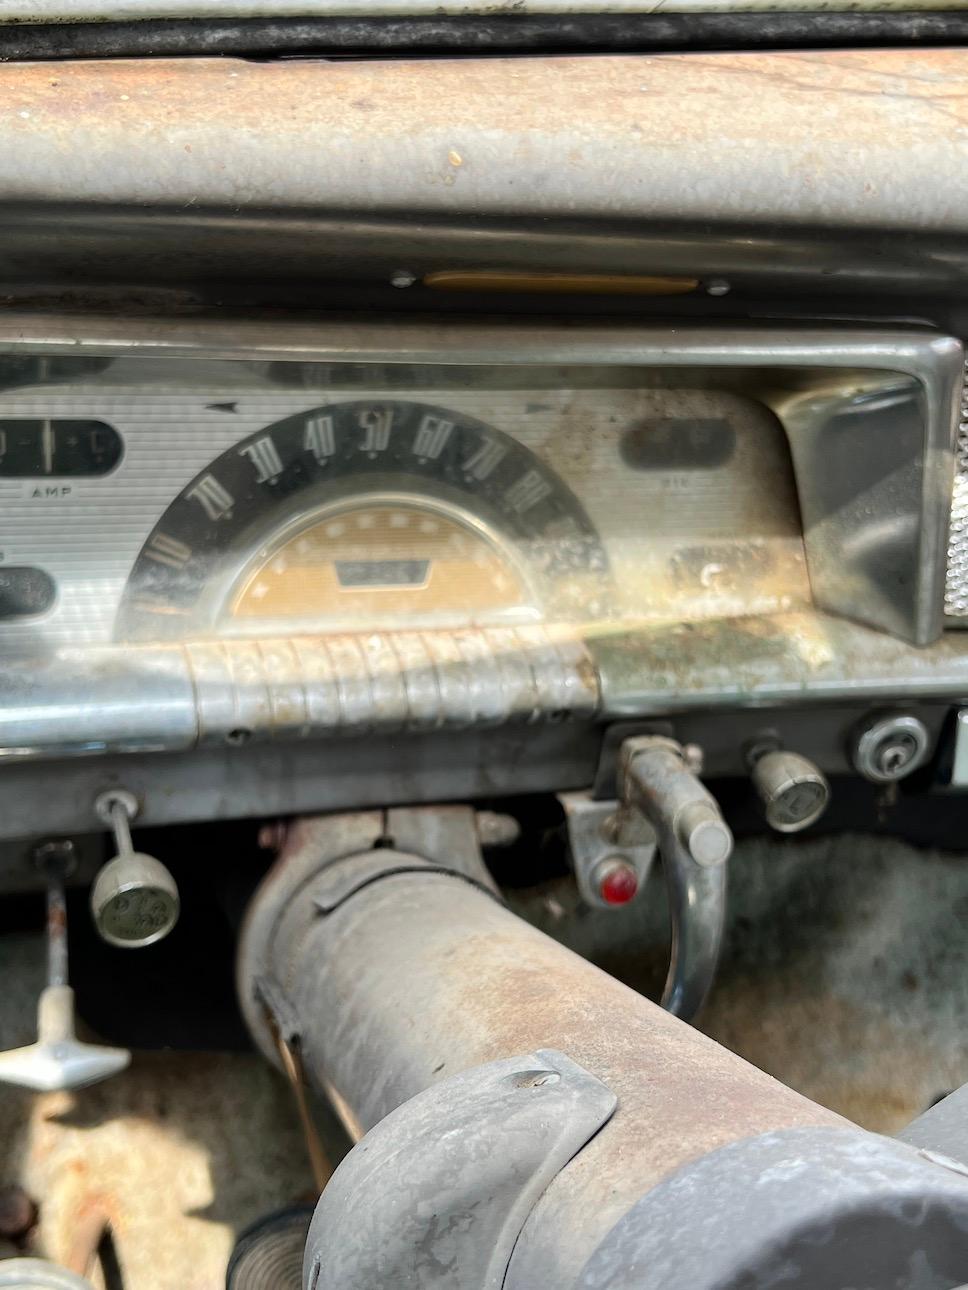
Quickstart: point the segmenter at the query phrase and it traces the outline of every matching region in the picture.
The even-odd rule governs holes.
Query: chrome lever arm
[[[627,739],[620,750],[619,781],[622,800],[627,808],[640,811],[654,828],[668,892],[671,926],[671,958],[661,1003],[670,1012],[689,1021],[698,1014],[712,986],[723,940],[727,886],[726,863],[733,849],[733,838],[715,800],[690,768],[679,743],[661,736],[644,736]]]

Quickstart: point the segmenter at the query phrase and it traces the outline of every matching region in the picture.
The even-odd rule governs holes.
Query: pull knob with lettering
[[[805,829],[817,821],[826,810],[830,797],[830,786],[825,776],[814,763],[802,755],[780,748],[773,748],[755,759],[752,769],[752,781],[763,805],[766,819],[771,828],[782,833],[793,833]]]
[[[139,948],[159,942],[170,933],[179,918],[180,903],[177,885],[167,867],[150,855],[134,851],[129,826],[139,810],[137,800],[129,791],[119,789],[106,792],[96,800],[95,809],[99,817],[114,833],[117,855],[100,870],[91,890],[91,910],[98,933],[108,943],[121,948]]]

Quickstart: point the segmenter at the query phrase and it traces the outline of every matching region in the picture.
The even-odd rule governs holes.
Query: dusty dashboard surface
[[[65,904],[72,904],[72,980],[83,1015],[111,1045],[219,1044],[232,956],[249,1031],[271,1060],[321,1021],[304,1070],[327,1093],[388,1097],[392,1055],[357,1044],[356,1017],[429,1045],[398,1064],[433,1080],[479,1061],[478,1034],[460,1051],[490,999],[498,1006],[501,1056],[546,1044],[583,987],[552,963],[533,972],[525,948],[490,978],[478,959],[504,942],[480,931],[508,912],[490,898],[495,874],[509,906],[614,971],[623,930],[634,984],[670,1012],[695,1017],[721,961],[705,1028],[785,1083],[868,1126],[893,1131],[962,1078],[964,880],[958,858],[844,836],[854,792],[867,828],[887,814],[902,830],[906,791],[935,824],[968,781],[968,648],[952,628],[964,606],[964,458],[956,460],[964,319],[924,303],[939,284],[955,295],[965,271],[956,201],[959,61],[909,52],[812,58],[186,61],[3,69],[4,261],[14,289],[0,321],[0,885],[36,887],[35,860],[69,838],[82,863],[60,903],[51,867],[51,989],[62,989]],[[62,1093],[9,1104],[55,1256],[93,1190],[110,1191],[134,1290],[220,1284],[232,1228],[288,1202],[310,1181],[294,1118],[267,1074],[220,1061],[138,1053],[129,1076],[74,1104]],[[284,847],[289,873],[324,855],[423,884],[405,857],[469,861],[487,897],[453,883],[458,900],[481,898],[485,924],[449,914],[425,892],[388,931],[361,916],[357,934],[319,946],[335,908],[327,899],[292,904],[307,936],[276,935],[279,886],[237,937],[248,880]],[[630,999],[579,1006],[564,1054],[596,1070],[596,1026],[612,1027],[601,1052],[629,1047],[622,1109],[642,1098],[641,1143],[662,1164],[758,1100],[703,1081],[719,1060],[671,1061],[648,1032],[643,1043],[622,1017]],[[683,297],[492,298],[441,307],[432,280],[443,267],[677,275],[689,280]],[[602,1195],[507,1284],[572,1283],[558,1263],[618,1203],[607,1169],[578,1163]],[[121,860],[171,862],[168,886],[141,878],[130,912],[144,968],[120,970],[108,827]],[[453,936],[429,999],[393,966],[403,923],[417,954]],[[11,991],[3,1047],[30,1044],[30,1006]],[[654,789],[673,760],[699,828]],[[358,1206],[327,1243],[328,1256],[366,1228]],[[806,846],[777,836],[832,805]],[[41,988],[38,947],[4,957]],[[768,845],[742,840],[732,858],[730,827],[778,830]],[[71,282],[71,309],[34,280]],[[359,1008],[351,1001],[382,970],[387,980]],[[129,316],[120,282],[146,282]],[[380,902],[380,883],[353,887],[352,900]],[[289,986],[312,1005],[294,1028]],[[205,990],[206,973],[222,979],[221,1013]],[[652,877],[666,878],[672,937]],[[607,904],[623,880],[627,919]]]

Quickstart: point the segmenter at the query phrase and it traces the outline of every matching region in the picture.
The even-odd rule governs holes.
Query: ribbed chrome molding
[[[945,594],[945,614],[950,617],[968,618],[968,365],[966,365],[966,380],[962,390],[961,409],[956,450],[956,472],[952,499],[951,522],[947,556],[947,570]]]
[[[532,626],[514,628],[335,635],[272,640],[227,640],[155,646],[113,646],[63,650],[42,666],[26,661],[5,667],[0,675],[0,758],[170,751],[263,741],[317,739],[346,734],[465,729],[593,716],[600,704],[599,678],[585,645],[566,628]]]

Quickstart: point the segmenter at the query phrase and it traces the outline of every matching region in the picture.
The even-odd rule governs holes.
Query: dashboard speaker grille
[[[963,389],[956,455],[956,473],[952,500],[951,523],[947,554],[947,571],[945,595],[945,612],[949,617],[968,618],[968,368],[966,368],[966,382]]]

